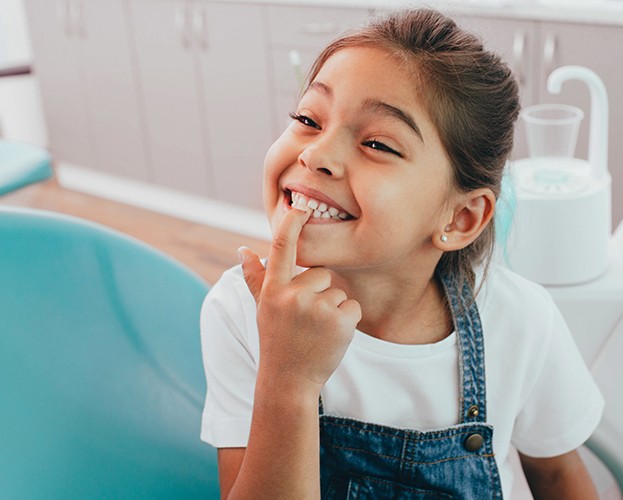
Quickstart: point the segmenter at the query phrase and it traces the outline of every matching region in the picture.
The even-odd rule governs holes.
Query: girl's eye
[[[314,128],[318,130],[320,130],[320,126],[310,118],[304,115],[299,114],[295,113],[289,113],[290,118],[297,121],[306,126]]]
[[[370,140],[363,143],[363,145],[375,150],[389,153],[397,156],[401,158],[404,156],[401,153],[397,151],[383,143],[377,140]]]

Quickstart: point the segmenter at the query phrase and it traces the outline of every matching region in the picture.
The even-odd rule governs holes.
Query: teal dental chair
[[[43,148],[22,142],[0,139],[0,196],[31,184],[45,180],[51,177],[53,173],[50,154]]]
[[[150,499],[219,498],[215,450],[198,439],[205,388],[200,348],[199,313],[208,285],[176,261],[142,243],[98,225],[72,217],[34,210],[4,208],[0,210],[0,498],[14,500],[115,498]]]

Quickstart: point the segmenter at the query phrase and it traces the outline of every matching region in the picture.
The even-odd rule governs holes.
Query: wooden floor
[[[65,189],[53,179],[42,183],[29,186],[10,194],[0,197],[0,205],[28,207],[69,214],[97,222],[137,238],[165,252],[191,268],[209,283],[214,283],[224,270],[238,263],[237,248],[243,245],[249,246],[260,255],[266,255],[269,247],[268,242],[229,232],[112,201]]]

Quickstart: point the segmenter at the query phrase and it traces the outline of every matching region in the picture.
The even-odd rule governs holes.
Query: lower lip
[[[348,222],[340,219],[338,220],[330,218],[314,218],[312,215],[308,220],[306,224],[330,224]],[[294,210],[294,208],[290,205],[288,197],[284,195],[283,199],[283,203],[284,211]]]

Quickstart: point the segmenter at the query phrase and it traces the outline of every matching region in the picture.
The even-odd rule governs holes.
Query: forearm
[[[320,498],[318,396],[312,391],[303,391],[298,387],[275,387],[273,382],[263,382],[259,376],[256,390],[252,424],[247,449],[238,475],[229,494],[228,498],[278,499],[282,498],[315,499]]]
[[[343,290],[332,287],[332,275],[326,268],[314,267],[299,274],[296,269],[297,242],[303,227],[311,215],[311,210],[288,210],[276,229],[268,260],[271,264],[266,268],[255,253],[247,249],[241,249],[240,254],[245,281],[257,304],[257,321],[260,344],[260,360],[256,382],[251,429],[246,450],[224,452],[222,474],[223,496],[248,499],[318,499],[320,495],[320,470],[318,401],[320,390],[338,366],[353,337],[356,326],[362,316],[360,304],[347,297]]]
[[[548,500],[552,499],[571,500],[598,500],[598,495],[590,478],[586,481],[580,480],[576,477],[568,477],[563,479],[551,481],[535,481],[529,482],[531,491],[535,500]]]
[[[574,451],[557,457],[538,459],[527,457],[522,455],[521,459],[526,477],[535,500],[548,499],[554,498],[564,500],[598,500],[598,495],[591,478],[578,453]]]

